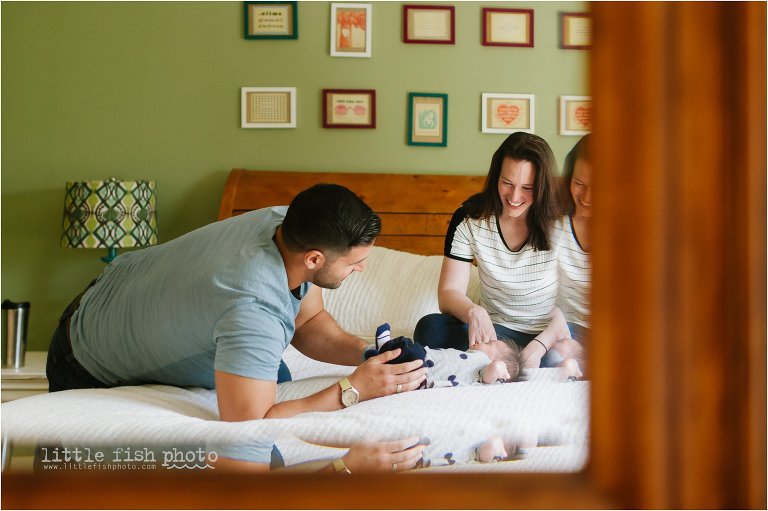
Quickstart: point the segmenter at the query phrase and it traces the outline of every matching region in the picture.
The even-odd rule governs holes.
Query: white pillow
[[[323,290],[324,306],[344,330],[355,335],[372,339],[378,326],[383,323],[390,323],[393,337],[400,335],[411,337],[416,324],[423,315],[439,312],[437,300],[437,289],[443,256],[424,256],[375,246],[368,257],[365,271],[351,274],[337,290]],[[476,269],[473,265],[468,294],[475,301],[480,287]]]

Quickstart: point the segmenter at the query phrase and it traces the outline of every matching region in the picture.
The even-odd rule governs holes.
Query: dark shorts
[[[111,387],[93,376],[77,361],[73,353],[68,329],[71,317],[77,309],[83,295],[96,281],[94,280],[73,302],[69,304],[61,316],[57,327],[53,335],[48,354],[46,366],[46,372],[49,383],[49,392],[87,388],[106,388]]]

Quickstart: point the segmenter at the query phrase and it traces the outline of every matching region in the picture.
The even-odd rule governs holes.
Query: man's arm
[[[274,381],[258,380],[220,371],[215,371],[215,380],[220,418],[223,421],[240,421],[256,419],[289,417],[309,411],[332,411],[344,408],[341,399],[341,390],[339,385],[335,384],[319,392],[301,399],[275,403],[277,386]],[[422,360],[390,365],[385,363],[399,356],[399,349],[370,358],[358,368],[347,378],[359,393],[361,401],[396,393],[399,385],[401,392],[415,390],[425,378],[426,370],[421,367]]]
[[[275,403],[276,395],[276,382],[254,379],[219,371],[215,371],[215,379],[220,419],[224,421],[240,421],[265,418],[288,417],[308,411],[331,411],[343,408],[340,396],[340,388],[337,384],[305,398],[281,403]]]
[[[344,331],[324,308],[321,290],[318,286],[312,286],[310,290],[302,300],[301,307],[296,319],[296,330],[291,344],[303,354],[313,359],[334,364],[353,366],[357,366],[363,361],[362,354],[368,344],[360,338]]]
[[[399,355],[400,349],[374,356],[361,364],[363,351],[367,346],[365,341],[342,330],[324,307],[320,287],[313,286],[304,298],[296,320],[296,328],[292,343],[300,352],[316,360],[343,365],[358,366],[356,370],[347,378],[360,395],[360,401],[388,395],[397,392],[415,390],[425,378],[426,372],[420,360],[398,364],[385,364]],[[310,411],[330,411],[342,409],[340,385],[336,384],[305,398],[275,403],[277,389],[275,381],[259,380],[221,371],[214,371],[220,419],[224,421],[239,421],[266,418],[288,417]]]

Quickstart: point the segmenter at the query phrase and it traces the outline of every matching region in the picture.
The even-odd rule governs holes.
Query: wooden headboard
[[[382,219],[382,231],[376,245],[425,255],[442,254],[444,238],[452,213],[470,196],[482,190],[486,176],[397,174],[281,172],[234,169],[230,172],[223,194],[219,215],[219,220],[264,207],[288,204],[297,193],[317,183],[335,183],[346,187],[358,194]]]

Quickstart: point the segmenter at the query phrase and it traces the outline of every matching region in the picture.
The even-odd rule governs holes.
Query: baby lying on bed
[[[503,383],[525,380],[525,374],[520,372],[523,365],[520,349],[514,341],[498,340],[474,344],[466,352],[450,348],[433,348],[425,347],[404,336],[391,339],[389,324],[385,323],[378,328],[376,334],[376,345],[368,350],[365,355],[366,359],[379,353],[400,348],[402,352],[389,363],[396,364],[420,359],[427,370],[426,380],[420,388],[446,387],[464,385]],[[557,353],[557,366],[562,369],[564,379],[571,381],[582,378],[583,356],[581,345],[571,338],[564,316],[557,310],[549,326],[539,337],[546,337],[550,346],[549,350]]]
[[[376,334],[376,347],[369,350],[366,354],[366,358],[387,351],[401,348],[401,354],[390,363],[399,363],[418,359],[422,360],[427,370],[426,379],[421,388],[450,387],[452,386],[501,383],[520,380],[522,366],[519,347],[512,341],[493,340],[487,343],[474,344],[467,352],[449,348],[435,349],[422,346],[403,336],[391,339],[389,324],[385,323],[378,328]]]

